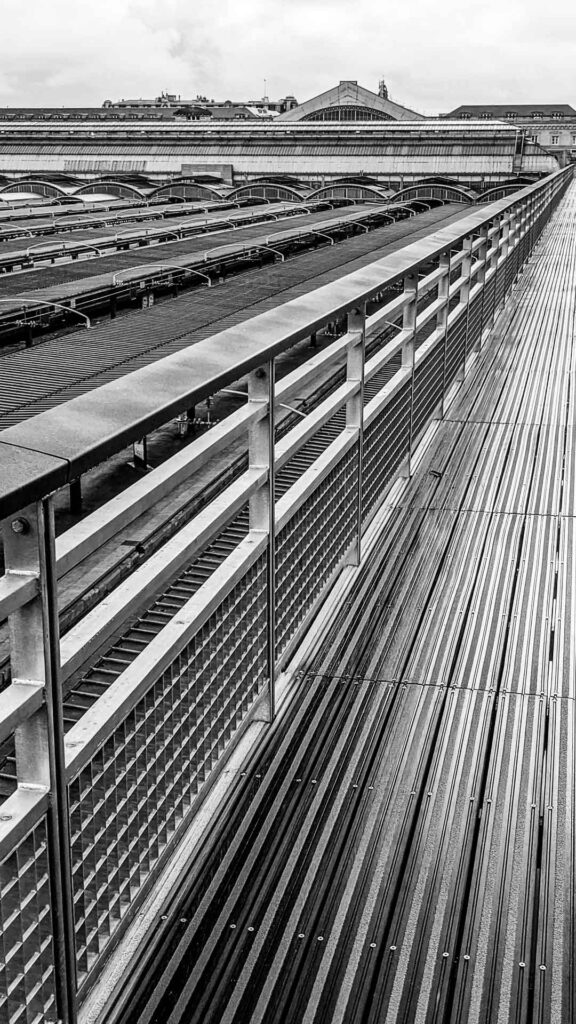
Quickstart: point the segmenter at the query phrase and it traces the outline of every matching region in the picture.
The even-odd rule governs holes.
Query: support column
[[[148,447],[147,436],[144,436],[143,438],[137,441],[133,442],[133,460],[132,464],[133,468],[142,470],[147,472],[149,469],[147,447]]]
[[[16,728],[15,734],[16,772],[19,788],[45,791],[50,795],[48,815],[49,864],[54,936],[56,986],[59,1018],[66,1024],[74,1024],[77,1018],[76,999],[76,968],[68,797],[65,769],[63,703],[61,684],[54,521],[51,498],[27,507],[14,519],[4,521],[2,529],[6,570],[26,576],[35,576],[39,582],[39,595],[9,617],[12,684],[43,690],[44,702],[38,711]]]
[[[267,533],[267,578],[268,695],[266,721],[273,722],[275,715],[276,635],[275,551],[276,547],[275,512],[275,457],[274,434],[275,412],[274,398],[275,392],[275,367],[273,359],[264,367],[260,367],[248,376],[248,405],[265,405],[268,414],[250,427],[248,445],[250,468],[266,468],[268,472],[266,483],[249,500],[249,518],[250,532]]]
[[[82,478],[78,477],[69,484],[69,509],[72,514],[77,515],[81,515],[82,511]]]
[[[362,517],[363,463],[364,405],[365,336],[365,326],[366,310],[364,306],[350,310],[347,320],[347,333],[352,335],[352,340],[347,353],[347,382],[358,382],[360,386],[357,394],[348,400],[346,407],[346,427],[357,434],[358,452],[357,497],[356,535],[350,554],[350,564],[359,565],[361,558]]]

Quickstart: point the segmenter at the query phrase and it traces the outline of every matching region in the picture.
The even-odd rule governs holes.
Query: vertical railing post
[[[406,300],[403,311],[403,321],[402,328],[404,332],[410,332],[410,336],[403,345],[401,356],[403,369],[409,370],[411,376],[410,399],[409,434],[407,466],[407,476],[412,477],[412,455],[413,421],[415,382],[415,351],[417,316],[418,290],[418,274],[415,270],[404,277],[403,287]]]
[[[446,252],[441,254],[439,261],[439,268],[442,272],[438,287],[438,299],[442,304],[439,309],[436,320],[436,328],[443,333],[443,369],[441,403],[441,419],[445,413],[446,369],[448,349],[448,319],[449,315],[451,251]]]
[[[275,386],[275,367],[273,359],[265,366],[260,367],[250,374],[248,380],[248,399],[250,404],[265,405],[268,413],[249,427],[249,468],[267,468],[267,482],[251,496],[249,504],[249,531],[267,533],[267,643],[268,681],[267,721],[273,721],[275,713],[276,639],[276,609],[275,552],[276,546],[275,531],[275,455],[274,440],[275,406],[274,402]]]
[[[350,554],[350,563],[359,566],[361,558],[362,512],[363,466],[364,402],[365,338],[365,322],[366,310],[364,306],[349,311],[347,321],[347,331],[352,337],[347,354],[347,382],[359,383],[359,392],[347,401],[346,408],[346,427],[356,433],[358,449],[357,504],[356,535]]]
[[[50,795],[48,819],[50,882],[54,936],[56,985],[59,1017],[66,1024],[76,1022],[76,968],[68,798],[65,767],[63,705],[60,670],[60,657],[53,505],[49,498],[26,508],[16,517],[1,524],[6,570],[11,573],[37,577],[39,589],[37,597],[11,615],[9,621],[12,683],[17,686],[32,687],[43,691],[44,701],[40,709],[15,729],[16,772],[18,788],[45,791]]]
[[[488,229],[486,225],[480,229],[481,243],[477,251],[477,258],[479,262],[479,267],[476,277],[477,283],[481,286],[482,310],[483,311],[485,284],[486,280],[487,261],[488,245]],[[483,312],[482,313],[477,341],[472,347],[472,351],[480,351],[482,344],[483,331],[484,327],[483,318]]]

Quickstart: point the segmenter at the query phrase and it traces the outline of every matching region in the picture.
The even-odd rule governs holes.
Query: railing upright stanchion
[[[268,537],[267,606],[268,715],[268,720],[273,721],[275,714],[276,617],[276,590],[275,553],[276,547],[275,502],[275,365],[273,359],[265,366],[260,367],[248,376],[248,399],[251,404],[264,404],[267,408],[267,414],[251,426],[249,432],[249,464],[251,468],[264,467],[268,470],[267,483],[252,495],[249,504],[249,515],[250,531],[267,533]]]
[[[60,677],[60,661],[54,521],[52,501],[49,497],[22,510],[17,517],[4,521],[2,531],[6,571],[18,575],[38,578],[38,596],[9,617],[12,683],[17,686],[34,687],[43,691],[44,701],[40,709],[17,727],[15,733],[16,772],[18,789],[44,791],[49,795],[48,827],[50,884],[55,954],[55,975],[59,1018],[66,1024],[74,1024],[77,1018],[76,1003],[76,966],[72,892],[70,834],[64,746],[63,702]]]
[[[409,430],[407,465],[407,476],[412,477],[412,455],[413,423],[415,380],[415,351],[418,296],[418,274],[416,270],[404,276],[404,292],[407,301],[404,307],[402,329],[411,333],[409,337],[402,347],[402,368],[410,371],[411,378]]]
[[[359,391],[346,403],[346,427],[357,432],[358,438],[358,481],[357,504],[356,537],[350,556],[351,564],[359,565],[361,557],[362,517],[363,466],[364,403],[365,336],[365,327],[366,311],[364,306],[350,310],[348,315],[347,332],[353,335],[353,340],[348,349],[347,358],[347,381],[352,382],[359,382]]]

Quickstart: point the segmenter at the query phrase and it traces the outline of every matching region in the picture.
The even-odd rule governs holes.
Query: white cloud
[[[197,92],[220,98],[248,98],[262,94],[266,77],[268,94],[277,97],[291,92],[302,100],[348,77],[375,89],[381,73],[387,79],[393,98],[426,112],[444,111],[464,101],[507,101],[576,102],[573,74],[576,9],[563,0],[547,7],[536,0],[486,0],[471,7],[460,0],[413,0],[409,3],[386,4],[383,0],[203,0],[99,0],[98,5],[84,0],[2,0],[0,7],[0,103],[7,105],[100,105],[104,99],[139,95],[152,96],[167,88],[191,99]]]

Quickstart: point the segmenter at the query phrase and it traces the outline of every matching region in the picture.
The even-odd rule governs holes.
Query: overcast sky
[[[106,99],[159,95],[162,89],[193,99],[198,93],[220,99],[248,99],[264,95],[264,78],[271,98],[292,94],[302,101],[336,84],[341,79],[353,79],[376,92],[380,76],[387,80],[391,98],[423,113],[445,112],[463,102],[566,102],[576,105],[576,3],[565,0],[484,0],[469,4],[462,0],[301,0],[97,0],[0,0],[0,104],[5,106],[100,105]]]

